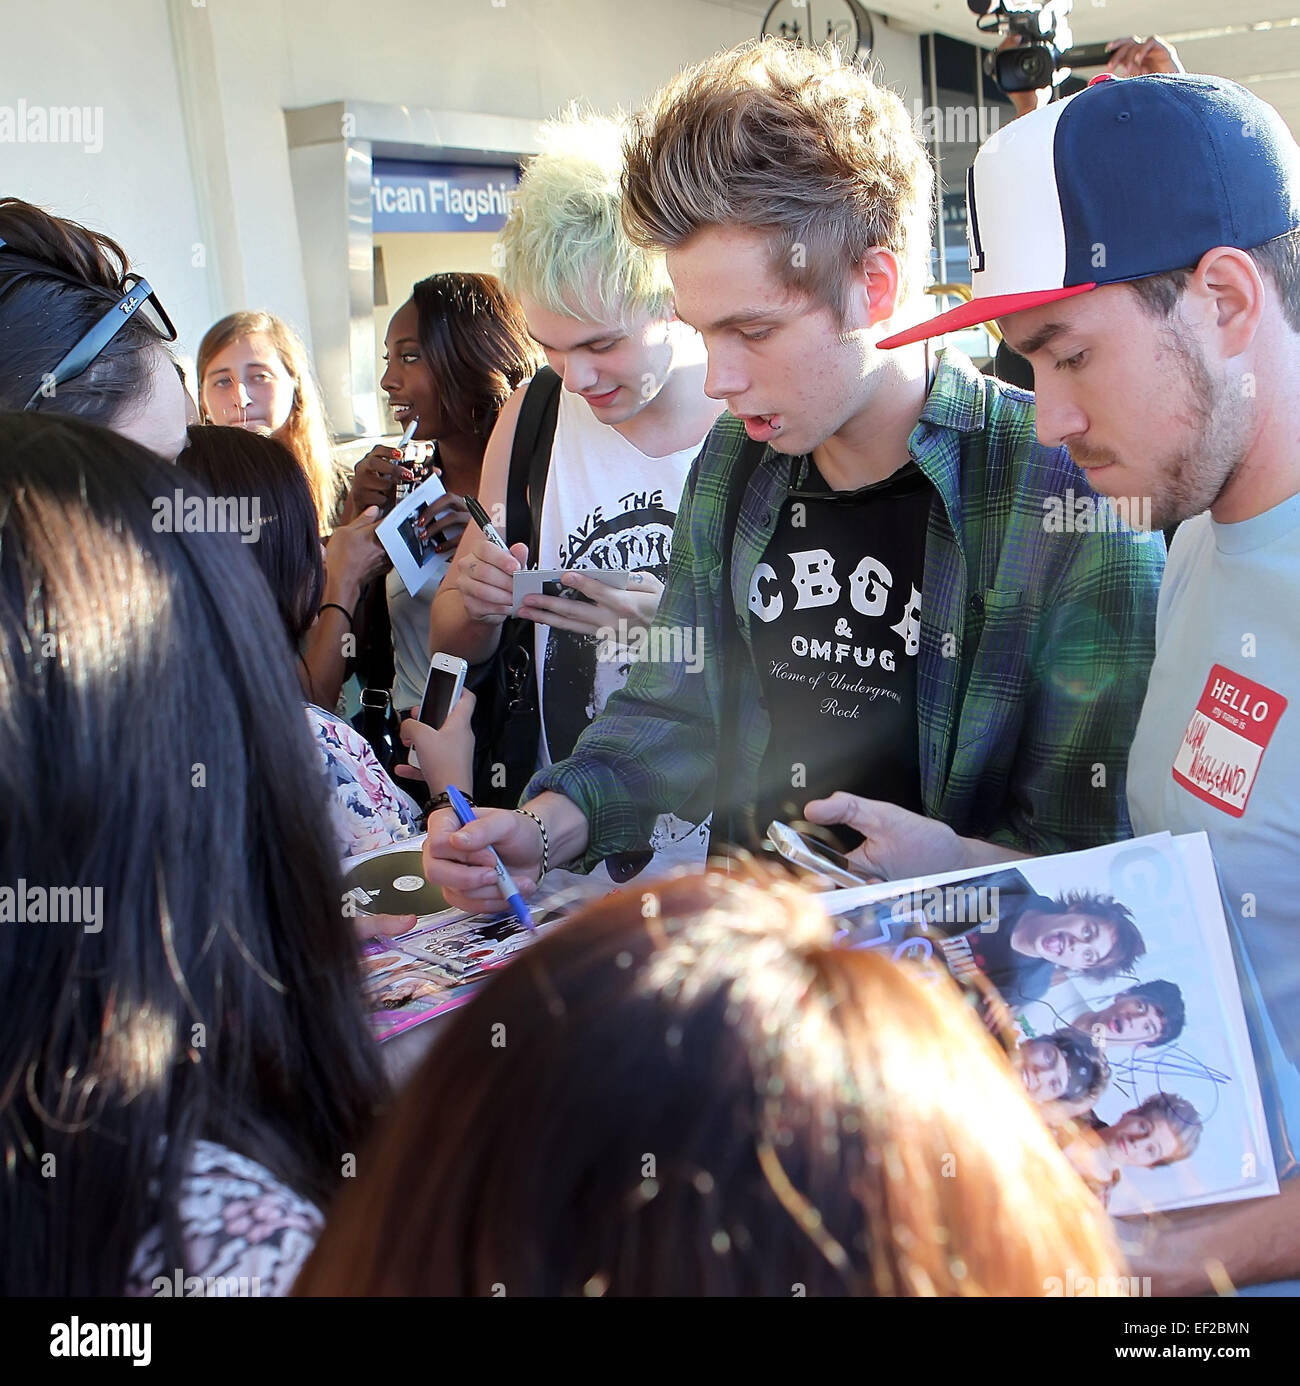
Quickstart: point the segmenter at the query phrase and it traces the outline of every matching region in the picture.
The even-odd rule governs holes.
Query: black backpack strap
[[[537,561],[542,504],[556,428],[562,379],[551,367],[542,367],[527,387],[517,420],[507,484],[506,513],[506,538],[508,545],[527,541],[533,562]]]
[[[472,720],[475,738],[474,791],[480,805],[515,807],[534,772],[540,735],[539,705],[533,651],[536,625],[523,617],[506,619],[495,656],[472,668],[466,682],[478,698]],[[507,481],[505,536],[508,544],[526,542],[534,562],[538,553],[541,512],[557,421],[562,380],[552,369],[543,367],[527,387],[517,419]]]
[[[731,477],[725,512],[722,592],[720,658],[723,663],[722,696],[716,769],[711,850],[728,845],[753,847],[753,825],[745,825],[738,839],[738,812],[734,797],[738,751],[739,719],[731,714],[738,706],[742,662],[747,653],[738,625],[732,590],[732,569],[734,541],[740,510],[748,484],[766,454],[766,444],[750,440],[742,451]]]

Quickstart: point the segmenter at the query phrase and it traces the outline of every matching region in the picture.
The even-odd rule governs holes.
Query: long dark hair
[[[1116,1274],[1120,1264],[1105,1214],[1069,1167],[999,1051],[950,984],[905,970],[877,953],[833,948],[831,923],[810,894],[785,880],[695,875],[609,895],[529,948],[457,1014],[361,1162],[294,1289],[300,1294],[620,1295],[1043,1294],[1049,1276]]]
[[[538,370],[544,358],[528,333],[519,305],[491,275],[449,272],[431,276],[414,284],[412,297],[417,313],[420,344],[435,379],[449,431],[471,435],[486,443],[500,411],[514,389]]]
[[[188,428],[189,445],[181,455],[179,467],[202,482],[209,492],[224,498],[257,500],[261,523],[255,541],[248,544],[249,551],[268,581],[290,641],[296,645],[314,622],[324,588],[324,569],[318,533],[318,512],[304,468],[289,448],[274,438],[233,426],[205,425]]]
[[[0,252],[0,409],[20,410],[55,365],[118,299],[130,264],[123,249],[111,238],[13,197],[0,198],[0,236],[7,244]],[[51,401],[39,400],[36,408],[107,426],[149,388],[150,352],[162,349],[160,340],[138,312],[120,329],[87,370],[59,386]]]
[[[253,1158],[306,1197],[327,1203],[384,1090],[358,988],[358,972],[327,815],[327,794],[268,589],[236,535],[179,533],[161,519],[173,497],[177,472],[125,438],[66,418],[0,414],[0,887],[103,890],[96,932],[69,923],[3,923],[0,938],[0,1294],[121,1294],[138,1239],[161,1222],[166,1268],[185,1268],[175,1202],[194,1141],[212,1139]]]

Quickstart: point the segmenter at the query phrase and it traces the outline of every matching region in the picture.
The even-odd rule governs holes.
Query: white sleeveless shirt
[[[704,441],[661,458],[647,456],[609,425],[600,422],[577,394],[562,388],[550,466],[545,489],[537,566],[541,568],[646,570],[665,583],[671,550],[672,529],[686,477]],[[578,736],[603,708],[609,696],[626,683],[629,663],[598,659],[601,646],[595,637],[537,625],[535,650],[542,729],[538,763],[544,767],[569,755]],[[702,864],[707,854],[707,822],[695,825],[669,813],[657,818],[649,846],[654,850],[653,872],[683,864]],[[630,852],[601,865],[591,876],[620,882],[638,874],[645,863]]]

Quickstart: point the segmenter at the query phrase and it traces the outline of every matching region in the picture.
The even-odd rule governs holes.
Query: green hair
[[[502,282],[514,296],[526,295],[552,312],[625,325],[638,315],[665,316],[673,295],[662,252],[638,248],[626,237],[621,218],[621,181],[627,125],[623,115],[608,117],[582,111],[575,105],[541,127],[542,152],[528,160],[501,241],[503,251]]]

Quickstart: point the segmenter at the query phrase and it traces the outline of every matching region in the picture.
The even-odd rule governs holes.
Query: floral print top
[[[264,1166],[217,1143],[196,1141],[188,1175],[181,1184],[178,1210],[184,1249],[184,1268],[164,1267],[161,1226],[155,1226],[138,1244],[125,1291],[130,1296],[245,1297],[286,1296],[322,1230],[323,1218],[316,1206],[282,1184]]]
[[[315,705],[307,704],[305,710],[323,760],[332,797],[332,814],[336,839],[342,857],[349,857],[386,846],[419,833],[421,813],[412,799],[396,785],[378,761],[366,739],[345,721]]]

